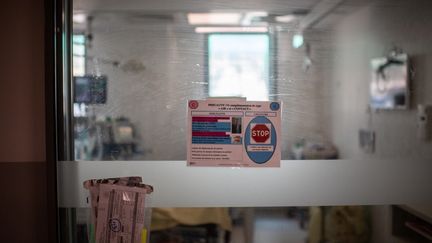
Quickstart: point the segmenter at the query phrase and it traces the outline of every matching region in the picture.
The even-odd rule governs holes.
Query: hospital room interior
[[[335,160],[394,160],[395,166],[415,160],[432,160],[431,126],[432,114],[432,2],[428,0],[210,0],[158,0],[73,0],[72,47],[74,158],[79,161],[174,161],[185,161],[187,154],[187,103],[189,99],[202,100],[212,97],[243,97],[251,101],[282,101],[282,115],[281,158],[296,163],[309,160],[320,160],[323,164]],[[153,208],[150,243],[298,243],[338,242],[343,243],[432,242],[432,209],[430,205],[389,205],[378,202],[367,205],[321,205],[311,204],[286,207],[257,207]],[[75,212],[73,242],[87,242],[86,209],[76,208]]]

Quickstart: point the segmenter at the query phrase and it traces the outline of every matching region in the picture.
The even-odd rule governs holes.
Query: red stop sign
[[[251,130],[251,136],[254,141],[258,143],[263,143],[267,141],[269,139],[270,135],[270,129],[264,124],[256,124]]]

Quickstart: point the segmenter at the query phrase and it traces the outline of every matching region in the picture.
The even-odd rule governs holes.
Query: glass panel
[[[425,117],[430,113],[431,95],[427,80],[430,73],[430,64],[425,56],[430,50],[430,37],[423,32],[431,27],[431,3],[424,1],[348,1],[338,4],[315,0],[298,2],[256,1],[254,5],[245,2],[223,3],[217,1],[194,3],[184,0],[172,4],[165,1],[147,1],[143,3],[130,0],[121,2],[92,0],[88,1],[74,0],[74,76],[86,76],[90,85],[96,77],[103,77],[106,86],[88,86],[86,96],[99,95],[99,99],[76,100],[87,112],[80,112],[75,119],[75,152],[77,159],[94,160],[184,160],[186,156],[186,100],[191,99],[204,99],[210,96],[245,96],[252,100],[279,100],[283,102],[282,147],[282,159],[307,159],[432,158],[430,143],[431,131]],[[122,138],[115,136],[120,130],[128,132]]]
[[[431,215],[427,216],[419,205],[405,205],[401,206],[381,205],[357,205],[341,206],[289,207],[229,208],[160,208],[153,210],[152,225],[150,236],[150,243],[216,242],[255,243],[265,242],[278,243],[291,243],[305,242],[312,243],[333,242],[356,243],[405,242],[427,242],[430,236],[425,229],[431,225],[427,220]],[[68,214],[71,218],[70,225],[74,233],[72,242],[83,243],[88,243],[88,236],[92,229],[87,227],[89,210],[83,208],[63,210],[61,214]]]
[[[76,202],[62,205],[63,217],[73,240],[66,242],[85,242],[87,211],[79,207],[84,195],[81,191],[82,180],[100,174],[109,176],[152,173],[143,179],[158,182],[155,194],[160,196],[159,203],[170,201],[176,206],[182,203],[205,206],[217,204],[229,215],[231,242],[371,242],[423,242],[430,239],[422,233],[430,229],[431,217],[410,206],[353,206],[359,204],[383,203],[387,204],[430,200],[429,161],[432,157],[431,141],[432,89],[429,80],[432,75],[431,48],[432,2],[425,0],[399,1],[388,0],[340,1],[310,0],[199,1],[133,0],[73,0],[73,37],[74,102],[75,160],[104,161],[107,167],[95,162],[70,166],[64,162],[60,180],[68,182],[60,191],[60,202]],[[283,102],[282,134],[282,160],[341,159],[337,161],[303,161],[299,164],[285,160],[280,169],[259,171],[222,169],[199,172],[173,166],[174,170],[155,166],[143,172],[141,165],[155,163],[146,161],[170,160],[183,166],[186,158],[186,105],[188,99],[204,99],[212,95],[223,96],[241,95],[256,100],[279,100]],[[194,242],[189,237],[194,236],[197,243],[209,238],[223,242],[219,225],[185,224],[154,228],[151,241]],[[240,197],[250,198],[248,206],[306,205],[315,207],[267,208],[227,208]],[[156,221],[161,215],[172,220],[172,214],[185,209],[156,208],[153,215]],[[255,190],[264,187],[260,184],[269,185],[261,191],[272,197],[272,201],[260,201]],[[185,196],[172,198],[182,191],[176,189],[185,184],[189,185],[186,203]],[[139,160],[140,166],[132,162],[111,163],[107,160]],[[203,208],[195,208],[185,220],[191,220]],[[200,198],[211,189],[218,192],[217,196]],[[336,205],[348,199],[352,206],[318,206],[323,205]],[[220,193],[221,185],[234,191]],[[221,48],[228,59],[218,58]],[[214,63],[226,61],[215,69]],[[219,78],[223,73],[232,80]],[[164,174],[154,169],[164,168]],[[244,39],[253,36],[263,39]],[[235,85],[245,81],[248,85]]]

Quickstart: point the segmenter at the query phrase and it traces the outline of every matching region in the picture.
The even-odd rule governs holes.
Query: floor
[[[233,229],[231,242],[234,243],[305,243],[307,239],[307,230],[301,229],[298,218],[294,216],[288,216],[287,209],[255,209],[254,212],[253,229],[251,235],[250,240],[246,240],[248,237],[244,230],[246,226],[243,224],[235,225]]]

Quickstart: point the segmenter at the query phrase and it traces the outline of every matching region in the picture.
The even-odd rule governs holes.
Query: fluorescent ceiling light
[[[75,13],[77,14],[73,14],[73,22],[78,24],[82,24],[86,22],[86,20],[87,16],[85,14],[81,13]]]
[[[296,16],[291,14],[291,15],[276,16],[275,19],[277,22],[284,23],[288,23],[294,21],[296,18]]]
[[[239,25],[242,15],[239,13],[190,13],[187,15],[188,21],[188,23],[192,25]]]
[[[196,27],[195,30],[196,33],[242,33],[246,32],[251,33],[264,33],[268,32],[268,28],[266,27]]]
[[[265,17],[269,16],[267,12],[247,12],[249,13],[245,13],[243,18],[241,22],[242,25],[251,25],[252,21],[256,18]]]

